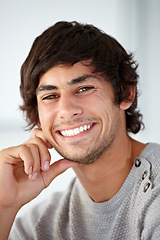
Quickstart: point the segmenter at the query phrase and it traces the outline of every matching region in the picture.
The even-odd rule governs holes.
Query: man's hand
[[[0,206],[5,207],[14,207],[19,208],[28,202],[33,199],[45,188],[49,185],[54,178],[66,170],[70,167],[77,165],[77,163],[71,162],[63,159],[55,162],[50,166],[50,162],[51,158],[48,148],[51,148],[51,146],[47,141],[43,135],[41,130],[36,129],[33,132],[30,139],[28,141],[21,145],[2,150],[0,153]]]
[[[50,165],[51,157],[48,148],[52,147],[49,142],[45,138],[41,130],[36,129],[33,132],[29,140],[23,144],[15,147],[11,147],[0,151],[0,222],[5,221],[4,216],[8,216],[10,211],[11,214],[15,214],[22,206],[33,199],[45,188],[51,183],[54,178],[66,170],[70,167],[77,165],[77,163],[62,159]],[[1,229],[1,231],[5,231],[5,229]],[[14,220],[14,217],[9,216]],[[4,236],[8,236],[5,233]]]

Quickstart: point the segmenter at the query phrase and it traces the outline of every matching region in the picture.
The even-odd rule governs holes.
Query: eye
[[[51,100],[54,99],[52,100],[59,98],[59,95],[57,94],[50,94],[45,96],[44,97],[43,95],[42,100]]]
[[[89,92],[94,89],[94,86],[82,86],[84,87],[80,87],[77,91],[77,93],[82,93]]]

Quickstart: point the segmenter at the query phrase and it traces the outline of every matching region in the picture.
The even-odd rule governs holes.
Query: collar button
[[[148,182],[147,182],[144,187],[143,191],[144,191],[145,194],[149,188],[151,184]]]
[[[135,161],[135,165],[136,167],[140,167],[141,164],[141,160],[140,159],[136,159]]]

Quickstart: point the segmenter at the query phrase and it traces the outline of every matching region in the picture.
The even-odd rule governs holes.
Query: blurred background
[[[160,79],[159,75],[160,63],[159,59],[160,55],[160,0],[154,0],[66,0],[26,0],[0,0],[0,150],[4,148],[22,143],[30,136],[29,132],[24,131],[26,124],[18,107],[21,102],[19,91],[19,87],[20,79],[19,70],[29,51],[34,39],[47,28],[58,21],[64,20],[71,21],[75,20],[80,22],[93,24],[116,38],[128,52],[130,51],[134,53],[135,57],[139,64],[138,72],[140,76],[139,89],[140,93],[139,102],[139,110],[143,113],[145,126],[145,130],[134,136],[137,140],[145,142],[156,142],[160,143],[160,95],[159,91],[160,87]],[[41,199],[53,191],[62,190],[66,188],[74,174],[70,169],[56,179],[47,190],[44,191],[37,199]],[[53,160],[58,159],[60,156],[52,150],[51,152]]]

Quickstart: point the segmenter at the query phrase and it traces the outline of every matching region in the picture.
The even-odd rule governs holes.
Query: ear
[[[128,99],[127,101],[127,99],[121,102],[120,106],[119,107],[120,110],[125,110],[129,108],[132,104],[135,98],[136,91],[136,87],[131,87],[130,89],[130,93]]]

